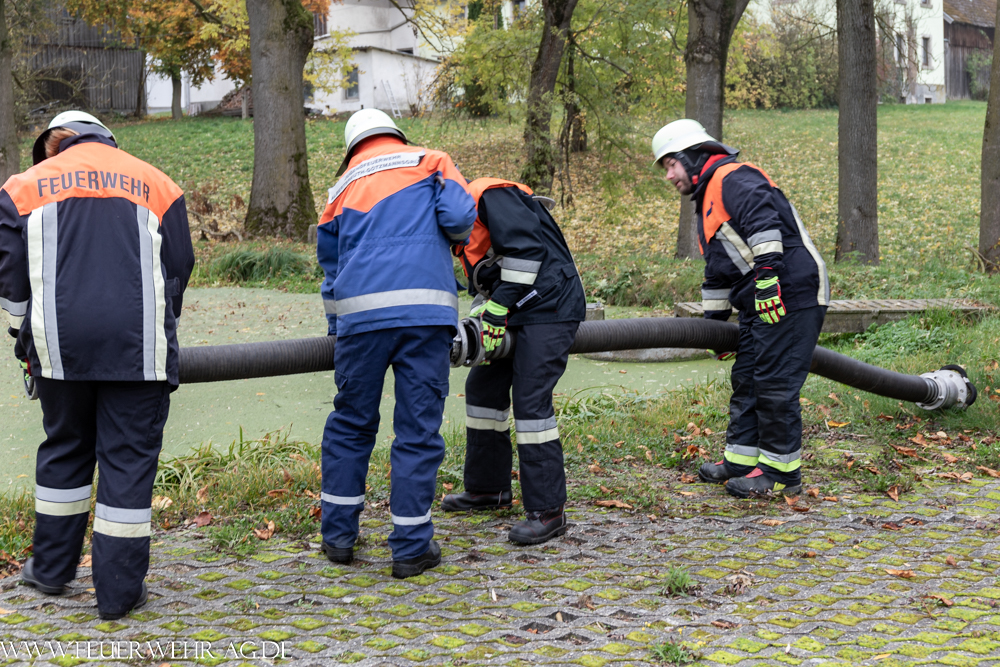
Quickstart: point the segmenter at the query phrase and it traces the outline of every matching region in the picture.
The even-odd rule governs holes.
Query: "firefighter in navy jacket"
[[[466,183],[447,154],[406,144],[405,136],[385,113],[369,108],[351,116],[345,130],[347,153],[342,170],[350,166],[332,189],[317,230],[318,260],[325,273],[322,292],[331,334],[337,336],[335,351],[336,408],[327,421],[322,444],[322,546],[331,562],[350,563],[359,530],[359,516],[364,507],[366,475],[379,424],[379,407],[386,370],[393,367],[396,397],[391,456],[392,573],[397,579],[413,576],[440,563],[440,549],[432,538],[431,505],[435,497],[436,475],[446,447],[439,433],[448,386],[450,345],[457,326],[458,301],[449,245],[467,240],[476,217],[474,203],[465,190]]]
[[[473,314],[482,314],[484,345],[489,349],[501,342],[508,328],[516,334],[515,355],[472,368],[466,381],[467,443],[463,493],[445,496],[441,508],[451,511],[488,509],[512,506],[511,479],[512,452],[509,425],[512,387],[515,427],[520,467],[519,477],[526,518],[512,527],[508,539],[521,544],[538,544],[566,532],[564,459],[553,407],[552,391],[565,370],[570,349],[580,322],[585,319],[585,296],[574,261],[558,225],[527,186],[509,181],[483,178],[471,182],[468,189],[477,203],[478,217],[469,243],[454,248],[470,281],[469,293],[479,297],[474,303]]]
[[[0,192],[0,305],[7,313],[16,338],[15,353],[38,390],[47,438],[38,449],[36,468],[36,523],[32,558],[23,566],[22,579],[45,593],[58,594],[74,579],[88,522],[95,462],[100,468],[92,538],[93,579],[101,618],[119,618],[147,600],[144,578],[148,570],[152,490],[171,391],[178,385],[178,346],[175,332],[185,288],[194,262],[185,203],[181,190],[162,172],[118,149],[113,134],[94,117],[75,110],[58,115],[34,144],[34,167],[9,179]]]
[[[702,295],[705,318],[726,321],[734,308],[739,312],[739,342],[731,377],[733,390],[723,462],[704,464],[698,472],[703,482],[725,483],[727,492],[738,497],[799,494],[801,483],[801,420],[799,392],[806,379],[830,297],[826,266],[794,208],[765,172],[752,164],[736,162],[737,151],[714,140],[697,121],[682,119],[663,127],[653,139],[653,154],[679,192],[693,196],[700,223],[698,229],[700,247],[706,263]]]

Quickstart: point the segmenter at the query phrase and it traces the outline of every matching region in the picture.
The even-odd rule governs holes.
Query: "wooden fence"
[[[953,46],[949,45],[946,50],[945,64],[946,68],[946,91],[947,99],[970,99],[973,95],[973,89],[980,91],[979,98],[985,100],[985,94],[989,91],[990,70],[988,65],[979,68],[974,82],[968,70],[969,59],[978,54],[988,57],[991,52],[983,49],[965,46]]]

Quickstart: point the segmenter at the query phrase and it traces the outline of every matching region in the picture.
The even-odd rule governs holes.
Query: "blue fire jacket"
[[[341,336],[403,326],[458,326],[458,297],[449,245],[466,241],[476,219],[475,203],[465,189],[466,182],[446,153],[407,145],[395,136],[379,135],[363,141],[352,157],[347,171],[329,193],[328,202],[317,229],[317,258],[326,275],[321,289],[328,321],[328,334]]]
[[[108,138],[85,134],[62,140],[60,153],[9,179],[0,191],[0,304],[18,335],[15,354],[29,361],[32,376],[75,381],[164,381],[178,385],[178,348],[175,327],[194,260],[183,193],[166,175],[144,162],[118,149]]]

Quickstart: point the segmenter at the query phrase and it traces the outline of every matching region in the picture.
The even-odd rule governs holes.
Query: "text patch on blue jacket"
[[[447,153],[407,145],[394,136],[384,135],[365,140],[353,155],[347,171],[332,189],[317,231],[317,258],[326,275],[321,288],[329,326],[328,335],[347,335],[403,326],[457,326],[457,291],[449,245],[467,240],[476,218],[475,204],[465,189],[466,183]]]

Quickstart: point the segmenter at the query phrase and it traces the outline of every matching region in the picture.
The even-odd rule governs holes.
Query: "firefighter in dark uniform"
[[[98,610],[103,619],[117,619],[145,603],[151,527],[151,497],[171,391],[178,386],[178,344],[175,334],[184,292],[194,261],[184,197],[178,186],[154,167],[118,149],[113,134],[94,117],[76,110],[57,115],[33,146],[34,167],[9,179],[0,192],[0,304],[11,320],[10,332],[16,336],[15,353],[26,373],[26,385],[34,383],[42,409],[46,439],[38,448],[36,466],[36,522],[32,556],[23,566],[22,581],[47,594],[60,594],[75,576],[89,519],[95,463],[100,468],[92,535],[92,570]]]
[[[698,235],[706,264],[702,295],[705,318],[727,321],[735,307],[739,314],[739,341],[731,376],[733,392],[723,461],[703,464],[698,473],[703,482],[724,483],[729,494],[742,498],[799,494],[801,487],[801,413],[798,394],[806,378],[830,298],[830,288],[825,264],[792,204],[761,168],[736,161],[737,150],[715,141],[696,120],[682,119],[662,127],[652,140],[655,162],[667,170],[667,177],[682,195],[692,195],[699,218]]]
[[[514,356],[472,368],[466,382],[467,442],[463,493],[445,496],[440,506],[447,511],[480,510],[511,507],[512,452],[509,425],[513,388],[513,407],[525,519],[512,527],[508,539],[519,544],[538,544],[566,532],[566,487],[562,447],[556,423],[552,393],[567,364],[569,350],[586,311],[585,294],[572,257],[562,233],[549,212],[525,185],[499,179],[483,178],[470,183],[469,190],[477,204],[478,216],[469,243],[454,248],[470,281],[469,290],[482,304],[474,303],[473,316],[481,314],[484,346],[489,351],[501,342],[508,328],[515,336]]]

